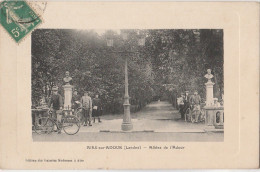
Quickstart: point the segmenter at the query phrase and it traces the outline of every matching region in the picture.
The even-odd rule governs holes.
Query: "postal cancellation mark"
[[[41,18],[36,14],[28,4],[24,1],[8,1],[4,0],[0,5],[0,23],[9,34],[17,43],[19,42],[29,33],[38,25],[42,22]]]

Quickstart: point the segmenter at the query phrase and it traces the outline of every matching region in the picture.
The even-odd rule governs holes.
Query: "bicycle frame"
[[[73,115],[70,115],[71,110],[67,111],[62,111],[62,113],[58,114],[57,113],[57,117],[61,116],[61,117],[60,121],[53,117],[51,110],[48,110],[48,116],[43,118],[46,118],[46,121],[49,121],[48,126],[41,126],[44,128],[48,127],[47,128],[49,129],[48,132],[47,132],[41,128],[40,128],[38,133],[38,129],[36,127],[34,128],[37,134],[39,134],[42,130],[44,134],[45,133],[49,133],[48,134],[52,132],[54,127],[55,126],[56,126],[58,130],[62,130],[62,128],[64,132],[69,135],[73,135],[77,133],[79,131],[80,127],[80,123],[77,117]]]

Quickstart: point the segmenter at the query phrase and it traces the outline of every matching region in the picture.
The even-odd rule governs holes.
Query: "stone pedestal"
[[[210,81],[206,83],[205,82],[206,88],[206,106],[213,106],[214,105],[213,92],[213,87],[214,83]]]
[[[73,86],[71,85],[65,85],[63,86],[64,90],[64,110],[71,110],[71,104],[72,96],[72,92]]]
[[[214,129],[215,128],[214,125],[215,117],[214,112],[212,108],[213,107],[204,107],[205,111],[206,111],[205,118],[205,124],[207,128],[211,128]]]
[[[125,103],[123,104],[124,108],[124,112],[123,121],[121,125],[121,129],[124,131],[131,131],[133,129],[133,125],[131,121],[130,110],[130,105],[129,103]]]
[[[219,107],[209,106],[205,106],[204,108],[206,112],[205,126],[205,130],[214,131],[223,131],[224,127],[224,108],[223,106]],[[217,114],[219,114],[219,119],[218,123],[216,120],[217,118]]]

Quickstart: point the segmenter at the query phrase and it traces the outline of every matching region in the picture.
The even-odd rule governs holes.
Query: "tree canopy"
[[[128,58],[129,87],[130,103],[141,108],[146,104],[152,101],[154,97],[160,97],[164,95],[170,97],[173,92],[179,94],[186,90],[194,91],[196,89],[202,97],[205,97],[205,84],[206,80],[204,77],[208,68],[212,69],[215,84],[214,89],[215,97],[219,97],[224,93],[223,70],[224,61],[223,58],[223,30],[206,29],[204,30],[195,29],[141,30],[121,30],[121,34],[112,30],[107,31],[101,34],[93,30],[40,29],[36,29],[32,34],[32,103],[36,105],[41,96],[49,97],[51,88],[57,84],[62,95],[62,80],[66,71],[69,71],[73,79],[73,83],[81,95],[84,89],[90,91],[92,95],[98,93],[104,103],[106,112],[118,113],[123,110],[122,105],[124,93],[124,59]],[[139,38],[145,38],[145,45],[141,47],[137,45]],[[113,39],[113,47],[107,46],[107,39]],[[127,39],[123,40],[123,33],[127,33]],[[170,89],[165,87],[165,85],[171,85]]]

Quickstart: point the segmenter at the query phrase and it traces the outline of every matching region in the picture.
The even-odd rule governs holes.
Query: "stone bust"
[[[69,73],[70,72],[66,71],[65,76],[63,79],[63,80],[66,86],[67,85],[71,85],[72,81],[72,79],[69,75]]]
[[[207,73],[204,77],[208,79],[208,82],[211,82],[211,79],[214,77],[211,73],[211,69],[207,69]]]

